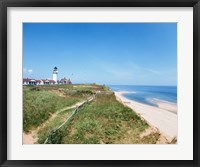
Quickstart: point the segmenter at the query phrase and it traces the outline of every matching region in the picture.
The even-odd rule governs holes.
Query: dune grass
[[[116,100],[115,95],[110,91],[108,87],[94,84],[90,85],[63,85],[41,86],[32,87],[28,86],[24,86],[23,93],[23,126],[25,133],[34,128],[40,127],[37,133],[38,143],[41,144],[49,137],[49,143],[64,144],[124,144],[122,143],[131,144],[139,143],[143,144],[148,143],[156,143],[160,135],[155,132],[142,138],[140,136],[149,126],[146,121],[142,120],[136,113]],[[55,129],[64,122],[74,109],[62,111],[56,114],[54,113],[59,110],[64,107],[71,106],[80,101],[85,100],[96,92],[100,92],[93,101],[83,106],[59,131],[52,133]],[[54,114],[54,118],[51,117]]]
[[[76,114],[62,130],[62,142],[60,143],[67,144],[96,144],[101,143],[107,144],[138,143],[156,143],[160,134],[154,133],[143,139],[140,138],[140,133],[150,126],[135,113],[129,108],[124,106],[116,100],[114,94],[98,94],[94,102],[85,106],[80,110],[78,114]]]
[[[45,122],[45,125],[39,129],[38,133],[37,134],[38,141],[36,141],[40,144],[43,144],[48,136],[58,127],[65,121],[72,112],[75,109],[68,109],[70,110],[66,110],[61,112],[56,115],[56,117],[49,121]]]
[[[83,92],[79,91],[79,92],[76,91],[72,93],[67,93],[63,91],[62,90],[63,96],[59,96],[52,92],[52,91],[55,87],[51,86],[41,87],[36,87],[24,86],[23,89],[23,129],[26,133],[27,132],[32,128],[36,128],[37,127],[49,118],[51,114],[52,114],[58,110],[68,106],[70,106],[90,96],[91,92]],[[56,88],[57,89],[61,87]]]

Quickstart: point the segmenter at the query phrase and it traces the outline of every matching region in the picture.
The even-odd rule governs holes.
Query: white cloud
[[[33,69],[31,69],[23,68],[23,74],[32,74],[33,73]]]
[[[31,70],[30,68],[28,71],[29,74],[32,74],[33,72],[32,68]]]

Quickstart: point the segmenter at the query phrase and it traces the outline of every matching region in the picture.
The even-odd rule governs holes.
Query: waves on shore
[[[129,96],[127,98],[127,94],[137,93],[133,91],[128,92],[130,91],[116,91],[124,97],[128,99],[132,101],[136,101],[140,103],[142,103],[148,105],[158,107],[162,109],[164,109],[172,112],[177,113],[177,104],[175,103],[170,102],[165,100],[154,98],[147,98],[145,99],[148,103],[145,102],[143,103],[143,101],[139,101],[129,98],[128,98]]]
[[[123,95],[126,95],[126,91],[115,91],[114,94],[115,92],[116,99],[122,103],[123,104],[131,108],[132,109],[148,122],[151,126],[155,127],[166,137],[168,141],[172,141],[173,139],[177,137],[177,106],[168,102],[165,102],[161,100],[154,99],[154,102],[158,103],[156,105],[158,106],[154,106],[138,102],[128,98]]]
[[[157,107],[165,109],[169,111],[174,112],[176,113],[177,111],[177,105],[178,104],[167,101],[159,99],[151,98],[153,99],[146,99],[148,100],[152,103],[156,105]]]
[[[140,103],[148,105],[162,108],[170,111],[175,112],[177,111],[177,87],[175,86],[144,86],[124,85],[111,85],[110,87],[112,91],[116,92],[120,92],[126,98]]]

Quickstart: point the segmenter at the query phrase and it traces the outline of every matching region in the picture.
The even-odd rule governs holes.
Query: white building
[[[72,84],[70,79],[68,79],[64,77],[64,78],[59,81],[59,84]]]
[[[57,85],[58,75],[58,71],[57,67],[54,67],[53,74],[53,79]]]
[[[43,79],[37,80],[30,78],[23,78],[23,85],[47,85],[62,84],[72,84],[71,80],[64,77],[64,78],[59,81],[58,78],[58,68],[56,67],[54,67],[53,72],[53,77],[52,81],[51,79]]]
[[[23,85],[51,85],[55,84],[55,81],[53,80],[44,79],[38,80],[33,79],[29,78],[24,78],[23,81]]]

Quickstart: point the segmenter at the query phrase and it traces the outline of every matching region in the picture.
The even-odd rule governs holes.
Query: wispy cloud
[[[133,70],[137,71],[138,72],[144,73],[145,72],[158,75],[162,73],[161,72],[157,70],[151,68],[147,68],[139,65],[132,62],[129,62],[129,64]]]
[[[33,69],[31,69],[23,68],[23,74],[25,75],[29,74],[33,74]]]
[[[151,78],[159,78],[159,77],[163,72],[153,68],[149,68],[136,63],[137,62],[131,61],[126,61],[128,62],[124,63],[125,62],[119,63],[114,60],[113,61],[109,60],[103,60],[97,57],[93,57],[93,65],[94,67],[99,69],[98,78],[98,80],[102,81],[107,80],[107,82],[112,83],[125,84],[129,83],[133,84],[139,84],[143,82],[149,82],[153,79]],[[90,74],[93,75],[93,74],[94,73]],[[96,76],[92,77],[95,78],[95,77]]]
[[[33,72],[32,68],[31,70],[30,68],[28,71],[29,74],[32,74]]]
[[[148,71],[154,74],[160,74],[160,71],[159,71],[152,69],[145,69]]]
[[[111,77],[119,78],[120,80],[120,78],[123,79],[121,78],[133,77],[133,72],[122,69],[117,68],[119,69],[113,68],[111,69],[105,69],[105,71],[111,75]]]

